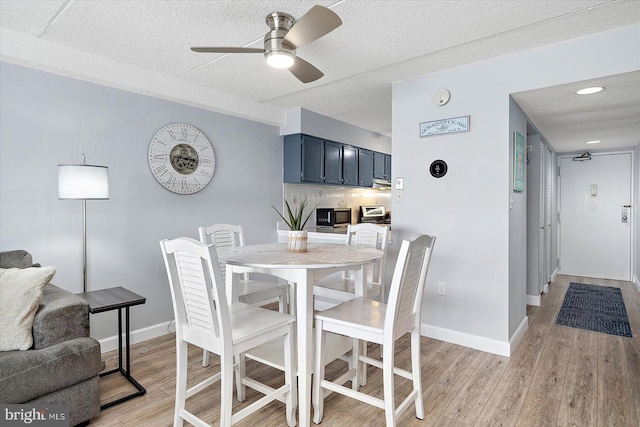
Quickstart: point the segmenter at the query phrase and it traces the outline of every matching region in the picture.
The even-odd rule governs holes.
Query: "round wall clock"
[[[201,131],[188,124],[177,123],[165,126],[156,133],[150,143],[148,151],[148,160],[151,171],[158,182],[167,189],[173,192],[181,194],[191,194],[202,190],[212,178],[215,166],[215,157],[211,143]]]

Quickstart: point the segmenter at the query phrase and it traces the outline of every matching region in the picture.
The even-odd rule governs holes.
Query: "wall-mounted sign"
[[[469,128],[470,116],[462,116],[458,117],[438,120],[420,123],[420,137],[426,137],[451,133],[468,132]]]
[[[448,168],[447,163],[443,160],[436,160],[431,163],[430,168],[430,172],[432,176],[436,178],[440,178],[447,174]]]

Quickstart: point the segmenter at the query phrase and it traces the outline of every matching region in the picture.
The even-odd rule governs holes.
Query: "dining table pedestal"
[[[286,243],[275,244],[249,245],[219,250],[218,255],[221,264],[226,264],[226,287],[228,300],[232,302],[238,301],[237,289],[241,274],[248,273],[264,273],[287,281],[291,285],[290,294],[293,301],[290,305],[292,313],[296,318],[299,427],[309,426],[311,422],[311,393],[314,351],[313,334],[313,286],[319,279],[339,271],[354,270],[355,296],[365,297],[366,281],[366,266],[384,256],[384,252],[368,246],[312,243],[308,244],[307,253],[288,252]]]

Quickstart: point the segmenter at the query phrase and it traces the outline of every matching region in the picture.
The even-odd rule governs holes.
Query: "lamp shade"
[[[58,185],[59,199],[99,200],[109,199],[108,171],[108,167],[103,166],[80,164],[64,164],[58,166]]]

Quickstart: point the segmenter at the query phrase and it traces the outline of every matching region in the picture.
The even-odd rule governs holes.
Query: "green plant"
[[[284,221],[290,229],[292,231],[298,231],[303,229],[315,209],[315,207],[311,210],[304,221],[302,221],[303,213],[307,205],[307,198],[305,198],[300,205],[300,209],[296,208],[293,213],[288,202],[285,199],[285,203],[289,220],[288,220],[272,205],[272,207]]]

